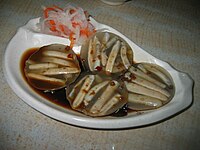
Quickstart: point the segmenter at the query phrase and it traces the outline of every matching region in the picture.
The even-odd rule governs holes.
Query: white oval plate
[[[33,47],[39,47],[50,44],[56,43],[65,44],[65,45],[69,44],[69,40],[59,37],[48,35],[43,34],[36,32],[36,25],[39,21],[39,17],[31,20],[24,26],[18,29],[17,33],[11,40],[6,49],[3,62],[3,67],[4,73],[9,85],[18,96],[25,102],[32,107],[44,114],[55,119],[69,124],[88,128],[105,129],[113,129],[128,128],[142,126],[158,122],[167,118],[177,113],[186,108],[191,104],[192,100],[192,91],[193,81],[187,74],[179,72],[172,68],[169,64],[158,59],[149,54],[135,44],[126,37],[114,29],[106,25],[97,22],[91,18],[92,24],[98,29],[104,29],[114,33],[120,36],[125,39],[134,51],[135,62],[147,62],[157,64],[164,68],[168,71],[172,78],[175,84],[175,94],[172,100],[167,104],[160,108],[153,110],[140,113],[131,113],[126,116],[122,117],[113,117],[93,118],[71,110],[65,109],[45,99],[33,91],[28,84],[24,80],[20,70],[20,63],[21,57],[26,50]],[[81,46],[73,48],[75,52],[79,54]]]

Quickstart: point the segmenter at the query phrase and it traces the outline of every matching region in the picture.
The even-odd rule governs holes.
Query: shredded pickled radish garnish
[[[57,6],[53,5],[52,7],[45,7],[43,8],[44,12],[43,16],[40,20],[39,24],[38,25],[42,33],[54,35],[68,38],[71,42],[70,45],[71,49],[74,45],[74,44],[79,45],[81,44],[96,32],[95,27],[89,22],[89,18],[86,15],[87,12],[82,9],[83,8],[73,6],[69,4],[64,8],[61,8]]]

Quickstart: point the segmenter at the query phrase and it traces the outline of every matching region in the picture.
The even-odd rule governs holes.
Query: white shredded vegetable
[[[86,11],[79,7],[74,6],[70,4],[68,4],[64,9],[60,8],[57,6],[47,7],[43,7],[44,13],[43,17],[41,17],[38,27],[40,28],[40,32],[47,34],[69,38],[71,42],[71,46],[75,45],[73,44],[79,45],[81,44],[89,37],[94,33],[95,33],[95,29],[93,25],[89,22],[89,18],[87,17],[86,16]]]

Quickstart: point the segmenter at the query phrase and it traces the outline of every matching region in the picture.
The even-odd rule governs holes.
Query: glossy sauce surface
[[[27,82],[34,92],[35,92],[46,99],[54,103],[55,104],[56,104],[65,108],[71,109],[70,108],[70,106],[66,98],[65,97],[65,90],[63,87],[62,89],[50,92],[45,92],[41,90],[38,90],[31,86],[28,82],[27,78],[26,78],[24,70],[26,61],[31,55],[39,49],[40,48],[32,48],[25,51],[25,52],[22,56],[21,60],[20,65],[21,72],[25,81]]]

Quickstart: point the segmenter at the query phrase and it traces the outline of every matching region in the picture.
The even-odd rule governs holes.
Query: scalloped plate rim
[[[146,56],[148,56],[148,60],[146,57],[146,62],[156,63],[160,65],[166,69],[170,74],[174,80],[176,89],[175,95],[173,99],[166,105],[160,108],[154,110],[148,111],[139,115],[133,116],[129,116],[117,118],[92,118],[87,116],[74,114],[69,112],[68,114],[58,107],[53,107],[54,104],[44,103],[37,99],[43,99],[35,93],[30,93],[31,89],[26,83],[22,77],[20,79],[19,70],[16,76],[12,69],[17,69],[12,67],[9,62],[10,58],[12,62],[13,63],[18,61],[19,66],[20,59],[14,60],[11,59],[15,55],[11,53],[13,45],[14,47],[17,41],[20,43],[20,37],[25,40],[29,40],[33,38],[36,38],[35,44],[34,48],[36,45],[40,46],[50,44],[54,42],[62,44],[69,44],[67,40],[63,38],[58,37],[34,32],[35,24],[38,22],[39,18],[36,18],[29,21],[26,25],[19,28],[17,32],[10,41],[5,50],[3,60],[3,69],[4,75],[9,85],[16,94],[18,96],[26,103],[38,111],[50,117],[63,122],[73,125],[87,128],[102,129],[116,129],[129,128],[147,125],[163,120],[183,110],[189,106],[192,102],[192,94],[193,80],[185,73],[177,71],[167,63],[160,60],[151,55],[138,46],[121,33],[111,27],[97,22],[91,17],[91,22],[99,29],[105,29],[118,35],[125,39],[129,43],[132,48],[136,49],[136,58],[140,56],[141,53]],[[29,48],[32,48],[27,45],[21,45],[23,48],[23,52]],[[77,54],[80,49],[80,45],[74,48]],[[184,85],[184,89],[180,89],[180,85]],[[44,42],[38,40],[47,40],[42,44],[40,43]],[[40,39],[41,37],[46,39]],[[144,59],[139,61],[145,61]]]

